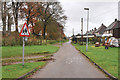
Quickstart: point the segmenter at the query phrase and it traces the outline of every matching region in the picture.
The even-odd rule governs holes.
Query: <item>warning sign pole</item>
[[[30,35],[28,27],[26,21],[23,26],[19,35],[20,36],[24,37],[23,38],[23,59],[22,60],[23,64],[22,64],[24,67],[24,51],[25,41],[25,37],[30,37]]]
[[[25,41],[24,40],[25,40],[23,36],[23,65],[24,67],[24,49]]]

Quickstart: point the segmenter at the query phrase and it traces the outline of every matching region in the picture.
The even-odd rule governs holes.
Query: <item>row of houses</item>
[[[120,21],[116,19],[115,18],[114,22],[112,22],[107,28],[104,24],[100,24],[102,25],[97,29],[95,28],[89,31],[88,30],[88,34],[89,42],[92,38],[92,42],[96,42],[97,41],[101,42],[103,36],[104,37],[111,37],[109,36],[114,37],[116,37],[114,38],[120,39]],[[87,36],[87,32],[83,35],[79,34],[77,35],[73,35],[72,37],[73,41],[77,41],[75,42],[80,41],[86,41]]]
[[[102,25],[97,29],[95,28],[89,31],[88,30],[88,35],[95,35],[96,37],[100,37],[111,36],[116,38],[120,38],[120,21],[116,19],[114,20],[116,21],[112,22],[107,28],[104,24],[100,24]],[[86,34],[85,33],[85,35],[86,35]]]

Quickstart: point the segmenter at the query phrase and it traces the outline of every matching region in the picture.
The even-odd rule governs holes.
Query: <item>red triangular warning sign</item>
[[[26,22],[25,22],[19,35],[25,37],[30,37],[30,35],[28,27]]]

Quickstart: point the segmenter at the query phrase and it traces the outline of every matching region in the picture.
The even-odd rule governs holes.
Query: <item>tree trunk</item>
[[[4,18],[3,21],[3,36],[7,35],[6,34],[6,18]]]
[[[15,20],[16,30],[18,33],[18,9],[16,9],[16,14],[15,12],[16,17]],[[18,7],[18,4],[17,5]]]
[[[44,24],[43,36],[44,40],[46,37],[45,36],[46,28],[46,24]]]
[[[18,18],[15,18],[15,20],[16,30],[18,33]]]
[[[2,11],[2,16],[3,28],[3,36],[7,35],[6,34],[6,11],[7,13],[6,8],[6,2],[3,2],[2,5],[1,9]],[[4,9],[3,7],[4,5]]]
[[[9,13],[8,14],[8,35],[12,34],[11,33],[11,17]]]
[[[47,36],[46,38],[46,46],[47,44]]]
[[[15,23],[16,30],[18,33],[18,17],[19,5],[21,3],[17,2],[16,4],[13,2],[12,1],[13,12]]]

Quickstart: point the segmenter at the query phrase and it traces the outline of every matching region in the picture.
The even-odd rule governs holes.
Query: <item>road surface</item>
[[[68,43],[65,43],[62,45],[57,53],[55,53],[53,58],[57,60],[53,61],[52,61],[47,64],[44,68],[38,71],[32,76],[30,77],[33,78],[106,78],[104,74],[100,71],[92,64],[81,54],[80,55],[79,51],[76,50],[75,47],[70,44],[70,42],[66,42]]]

